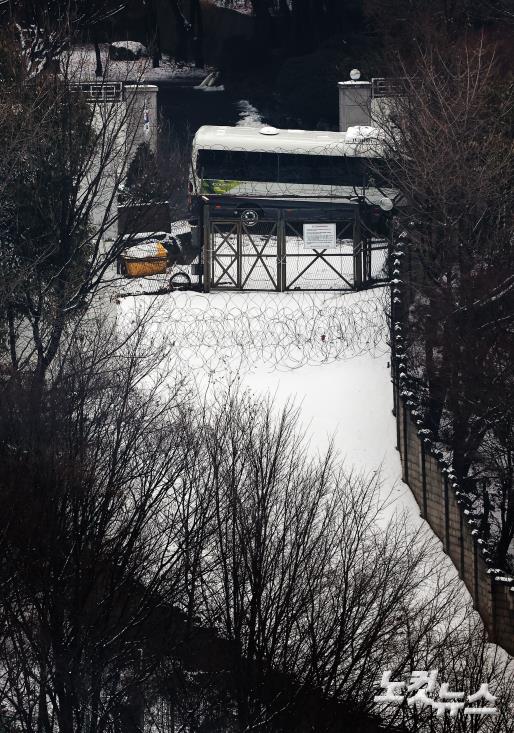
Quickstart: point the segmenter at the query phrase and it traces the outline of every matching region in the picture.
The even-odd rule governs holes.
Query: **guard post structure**
[[[371,82],[361,80],[359,70],[352,70],[350,80],[338,83],[339,93],[339,125],[340,131],[345,132],[352,126],[369,126],[371,123],[371,91],[372,87]]]

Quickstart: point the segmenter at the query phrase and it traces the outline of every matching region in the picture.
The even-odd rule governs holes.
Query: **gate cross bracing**
[[[204,211],[204,266],[206,290],[302,291],[315,290],[354,290],[387,280],[387,241],[363,236],[356,207],[349,207],[335,217],[331,212],[274,209],[251,221],[245,221],[245,214],[248,210],[234,212],[234,216],[217,215],[206,207]],[[335,223],[336,247],[306,248],[303,225],[322,221]]]

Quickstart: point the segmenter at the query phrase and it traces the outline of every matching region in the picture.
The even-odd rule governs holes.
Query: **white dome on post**
[[[361,74],[360,70],[359,70],[355,68],[350,71],[350,77],[352,81],[356,81],[360,80]]]

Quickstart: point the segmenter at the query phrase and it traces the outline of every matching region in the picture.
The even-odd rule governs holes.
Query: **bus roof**
[[[377,147],[379,132],[376,128],[365,126],[351,127],[345,132],[318,131],[287,129],[246,127],[242,126],[202,126],[196,133],[193,144],[194,149],[245,151],[254,152],[277,152],[322,155],[340,155],[375,156],[379,154]]]

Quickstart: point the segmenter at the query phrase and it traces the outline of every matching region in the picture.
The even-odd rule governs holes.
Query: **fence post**
[[[397,377],[397,372],[396,367],[397,366],[393,365],[393,379],[396,380],[394,384],[395,406],[396,412],[394,413],[396,420],[396,447],[399,452],[401,452],[401,447],[400,443],[401,439],[400,416],[400,400],[398,384]]]
[[[362,270],[362,240],[361,235],[360,214],[358,208],[356,208],[355,215],[353,235],[353,258],[354,280],[354,287],[359,290],[362,286],[363,275]]]
[[[236,229],[236,286],[238,290],[242,290],[243,275],[242,274],[242,265],[243,257],[242,259],[243,245],[243,237],[246,232],[242,219],[240,219],[235,223]]]
[[[409,426],[409,419],[408,412],[406,408],[405,404],[402,399],[400,403],[402,407],[403,423],[404,461],[403,460],[404,472],[403,481],[408,484],[409,478],[409,468],[408,464],[409,454],[409,438],[408,434]]]
[[[495,604],[494,583],[494,579],[492,575],[490,577],[489,591],[490,593],[490,617],[491,621],[490,626],[490,640],[492,643],[496,643],[498,638],[497,631],[496,615]]]
[[[474,597],[475,609],[480,613],[480,594],[478,574],[478,545],[475,537],[473,537],[473,576]]]
[[[464,548],[463,525],[463,513],[461,509],[459,512],[459,529],[460,533],[459,537],[460,547],[460,562],[459,575],[461,579],[464,579]]]
[[[422,515],[424,519],[427,519],[427,487],[426,472],[425,449],[423,439],[420,439],[421,466],[422,488]]]
[[[204,202],[202,210],[202,215],[200,219],[202,228],[203,246],[204,292],[210,292],[212,275],[212,256],[211,241],[210,228],[209,205]]]
[[[363,279],[364,283],[369,283],[372,279],[372,262],[371,239],[368,235],[363,238]]]
[[[287,250],[286,233],[286,223],[284,217],[283,211],[279,211],[277,223],[277,291],[282,292],[286,291],[287,275],[287,261],[286,254]]]
[[[444,493],[444,549],[447,554],[449,554],[450,539],[449,516],[449,492],[448,479],[445,473],[443,477]]]

